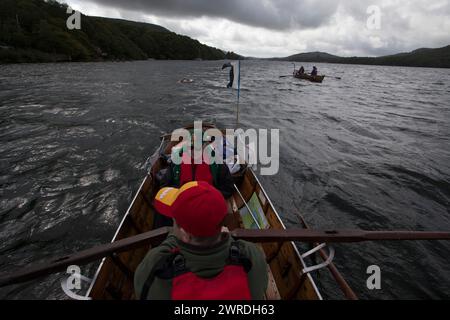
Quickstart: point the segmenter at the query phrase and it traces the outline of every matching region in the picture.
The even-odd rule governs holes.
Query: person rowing
[[[154,201],[154,205],[157,210],[168,217],[174,219],[173,231],[161,245],[149,251],[135,272],[134,283],[136,297],[143,300],[263,300],[268,284],[268,269],[264,253],[259,247],[254,244],[244,241],[235,241],[224,228],[223,222],[227,212],[227,204],[221,193],[208,183],[194,181],[183,185],[180,189],[172,188],[164,188],[159,191]]]
[[[300,66],[302,67],[298,70],[295,70],[294,68],[294,76],[299,76],[303,74],[304,74],[305,70],[303,66]]]
[[[202,147],[202,159],[199,161],[195,161],[194,143],[189,144],[182,142],[172,148],[172,153],[168,168],[164,168],[157,174],[156,179],[160,188],[169,187],[179,188],[185,184],[192,181],[203,181],[208,183],[220,191],[229,204],[229,213],[232,214],[231,203],[227,199],[231,199],[234,189],[234,182],[228,165],[224,163],[218,163],[213,158],[208,161],[204,158],[208,153],[215,156],[215,151],[208,152],[204,152],[206,148],[213,148],[211,144],[204,143]],[[155,216],[155,227],[172,226],[172,220],[158,213]],[[180,164],[175,163],[174,158],[178,156],[181,160]],[[190,150],[188,149],[190,145]]]
[[[175,157],[174,153],[178,153],[178,155],[181,159],[181,164],[176,164],[173,160],[169,162],[169,168],[163,172],[158,178],[160,188],[165,187],[174,187],[178,188],[190,181],[205,181],[217,188],[226,199],[230,198],[234,191],[233,182],[229,167],[224,163],[218,163],[212,157],[215,156],[215,151],[211,144],[205,142],[202,147],[202,157],[200,161],[196,161],[195,156],[194,144],[192,141],[190,145],[191,150],[187,150],[189,145],[182,142],[172,149],[172,158]],[[209,153],[211,154],[211,159],[205,159],[205,156]],[[205,148],[213,148],[211,152],[206,152]]]
[[[318,74],[318,70],[316,66],[314,66],[312,72],[311,71],[311,76],[317,76]]]

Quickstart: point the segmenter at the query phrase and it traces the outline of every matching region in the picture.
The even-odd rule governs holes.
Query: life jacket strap
[[[242,249],[240,246],[239,242],[236,242],[236,241],[231,243],[229,257],[229,263],[227,264],[242,266],[247,274],[248,273],[249,273],[252,268],[252,263],[250,259],[242,253]]]
[[[142,291],[141,290],[140,300],[145,300],[147,299],[149,290],[153,283],[156,276],[163,278],[162,274],[164,270],[169,271],[171,271],[170,265],[171,267],[172,263],[172,262],[175,257],[176,253],[172,253],[169,257],[164,257],[159,260],[149,274],[144,284]],[[169,279],[173,277],[172,275],[166,275],[167,279]]]

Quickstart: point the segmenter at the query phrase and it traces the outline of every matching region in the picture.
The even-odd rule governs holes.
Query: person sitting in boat
[[[227,214],[227,204],[221,193],[208,183],[195,181],[185,184],[181,189],[165,188],[160,190],[154,200],[154,205],[157,210],[166,216],[174,219],[174,226],[172,231],[164,242],[159,246],[150,250],[138,267],[134,276],[134,286],[137,299],[145,300],[263,300],[268,284],[268,269],[264,253],[261,249],[254,244],[241,240],[235,241],[223,226],[224,219]]]
[[[302,65],[298,72],[299,76],[300,75],[305,73],[305,70],[303,66]]]
[[[220,191],[225,199],[230,199],[234,191],[234,182],[229,167],[225,164],[218,164],[213,161],[209,164],[202,160],[201,164],[196,164],[194,160],[194,152],[193,147],[194,143],[191,142],[191,151],[187,152],[185,143],[181,142],[180,144],[172,148],[172,153],[171,158],[175,157],[177,153],[181,158],[181,164],[175,164],[173,160],[169,160],[169,166],[157,174],[156,179],[159,184],[159,188],[170,187],[179,188],[188,182],[195,181],[204,181],[210,184]],[[162,215],[157,212],[155,215],[154,226],[156,228],[173,225],[173,221]],[[231,217],[232,211],[231,201],[227,201],[229,205],[228,211]],[[203,150],[211,145],[204,143]]]
[[[194,157],[193,143],[191,143],[191,152],[187,152],[183,147],[183,143],[181,143],[181,147],[175,146],[172,153],[179,152],[181,159],[181,165],[174,164],[174,162],[170,161],[168,170],[166,170],[164,175],[160,178],[160,187],[173,187],[178,188],[188,182],[193,181],[204,181],[209,183],[215,187],[221,192],[225,199],[229,199],[234,192],[233,181],[229,168],[225,163],[219,164],[211,160],[209,165],[203,158],[200,164],[195,164]],[[203,150],[208,147],[212,147],[210,145],[205,143],[203,146]]]
[[[312,72],[311,71],[311,76],[317,76],[318,74],[318,70],[316,66],[314,66]]]

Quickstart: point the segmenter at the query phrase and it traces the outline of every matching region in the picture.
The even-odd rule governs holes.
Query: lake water
[[[229,72],[220,70],[223,62],[143,61],[116,63],[31,64],[0,66],[0,272],[9,272],[102,243],[110,241],[145,172],[145,161],[159,144],[159,136],[194,120],[212,121],[221,127],[234,127],[236,93],[225,88]],[[241,128],[280,128],[280,172],[275,176],[260,178],[288,228],[298,225],[297,213],[301,213],[312,227],[379,230],[450,230],[450,70],[318,64],[319,72],[343,79],[325,78],[324,84],[315,84],[290,77],[279,78],[292,73],[292,65],[285,62],[242,61]],[[336,245],[336,264],[361,299],[397,299],[450,298],[450,242],[391,242]],[[17,299],[57,299],[66,297],[59,286],[63,273],[36,281],[0,289],[0,298]],[[341,299],[342,295],[325,269],[316,278],[325,298]],[[382,289],[371,291],[366,288],[366,268],[378,264],[382,273]],[[92,276],[97,264],[82,267],[83,275]],[[179,84],[181,78],[193,78],[195,83]],[[305,63],[306,71],[313,67]]]

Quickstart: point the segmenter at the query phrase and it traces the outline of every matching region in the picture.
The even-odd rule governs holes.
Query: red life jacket
[[[230,255],[227,264],[221,272],[213,278],[201,278],[187,268],[185,264],[185,257],[176,249],[174,254],[160,261],[156,270],[150,274],[145,284],[141,293],[141,299],[146,299],[151,285],[155,277],[167,280],[172,280],[171,300],[237,300],[246,301],[251,300],[251,296],[247,274],[250,270],[252,266],[251,261],[241,254],[238,242],[233,242],[230,247]]]
[[[210,166],[203,161],[202,164],[193,164],[194,160],[189,161],[189,155],[184,154],[182,158],[182,162],[180,170],[180,187],[186,183],[193,181],[203,181],[208,183],[214,186],[214,181],[213,176],[211,172]]]
[[[213,278],[201,278],[187,268],[185,264],[185,260],[181,253],[177,252],[173,261],[174,271],[174,277],[172,281],[172,289],[171,296],[172,300],[251,300],[251,295],[249,286],[247,273],[251,270],[251,262],[240,253],[239,245],[237,242],[233,242],[230,247],[230,253],[228,263],[224,268],[223,271]]]
[[[201,278],[192,272],[187,272],[178,276],[173,279],[171,296],[172,300],[251,300],[251,296],[249,287],[247,274],[242,266],[232,265],[226,265],[222,272],[214,278],[210,279]]]

